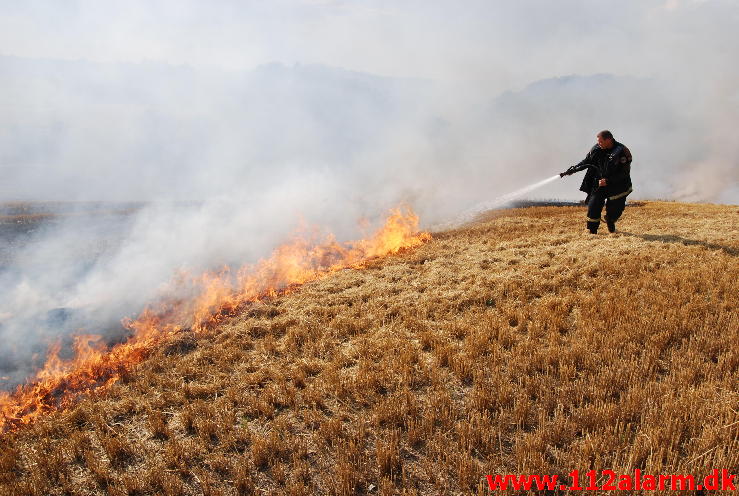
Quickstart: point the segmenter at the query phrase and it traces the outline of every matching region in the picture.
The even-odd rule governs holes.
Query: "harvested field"
[[[706,475],[713,467],[739,473],[739,206],[644,201],[628,205],[617,234],[586,234],[583,206],[547,206],[494,211],[461,228],[436,234],[422,246],[305,284],[298,290],[252,306],[203,337],[180,332],[104,394],[92,394],[70,410],[48,414],[29,426],[0,436],[0,494],[170,494],[340,494],[489,494],[485,474],[569,474],[573,469],[633,472]]]

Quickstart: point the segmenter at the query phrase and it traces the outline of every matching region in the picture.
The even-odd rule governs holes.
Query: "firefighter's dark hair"
[[[603,130],[599,132],[598,135],[599,136],[605,139],[613,139],[613,134],[608,130]]]

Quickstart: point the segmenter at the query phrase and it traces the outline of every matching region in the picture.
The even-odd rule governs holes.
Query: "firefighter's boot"
[[[610,220],[606,215],[603,220],[606,222],[609,233],[613,233],[617,230],[616,229],[615,221]]]

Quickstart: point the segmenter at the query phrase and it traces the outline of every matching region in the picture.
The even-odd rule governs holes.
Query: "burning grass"
[[[247,305],[278,294],[285,294],[300,285],[341,269],[360,266],[370,259],[414,247],[429,239],[428,233],[418,233],[418,217],[408,209],[400,207],[390,213],[384,225],[370,238],[343,244],[336,242],[332,235],[313,229],[309,232],[297,232],[292,241],[278,247],[269,258],[261,260],[254,266],[244,266],[234,273],[227,267],[218,272],[195,276],[180,274],[157,303],[145,309],[137,319],[124,321],[132,336],[109,350],[102,346],[101,337],[96,335],[75,336],[73,359],[60,359],[60,344],[53,345],[46,363],[31,383],[10,394],[0,392],[0,432],[31,422],[41,414],[71,405],[79,395],[90,390],[105,390],[121,378],[163,341],[185,329],[201,334],[213,328],[226,317],[233,316]]]
[[[233,308],[205,326],[180,327],[150,347],[148,353],[105,391],[78,398],[70,408],[40,416],[31,425],[0,437],[0,494],[357,494],[488,493],[480,478],[489,473],[554,473],[564,475],[575,469],[705,474],[714,467],[739,471],[739,268],[738,207],[651,202],[628,207],[618,235],[585,235],[582,207],[544,207],[495,212],[464,228],[436,234],[429,242],[387,258],[373,258],[358,267],[306,280],[301,289]]]

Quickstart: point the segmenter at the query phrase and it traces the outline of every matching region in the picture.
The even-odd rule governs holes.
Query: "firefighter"
[[[584,160],[562,172],[560,176],[570,175],[581,170],[588,169],[580,187],[581,191],[587,193],[586,202],[588,206],[587,215],[587,228],[591,234],[596,234],[601,221],[601,213],[604,206],[606,211],[604,219],[607,225],[609,232],[613,233],[616,229],[615,224],[622,214],[625,207],[626,198],[633,190],[630,175],[630,167],[632,160],[632,156],[628,148],[614,139],[612,133],[606,129],[597,134],[597,144],[589,151]]]

